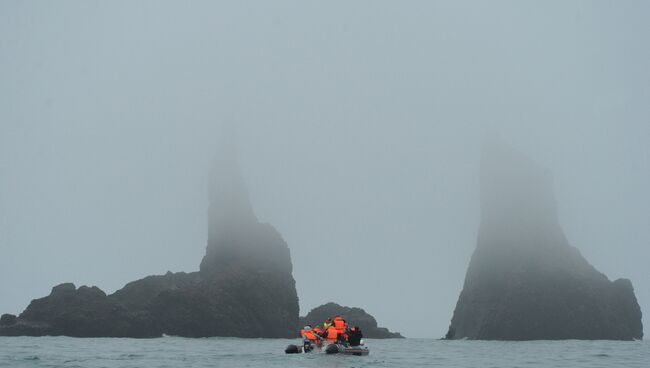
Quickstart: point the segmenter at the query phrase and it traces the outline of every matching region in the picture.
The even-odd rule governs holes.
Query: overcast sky
[[[650,312],[650,21],[650,1],[635,1],[317,2],[7,1],[0,1],[0,312],[20,313],[33,298],[47,296],[52,286],[64,282],[95,285],[110,293],[132,280],[166,271],[196,271],[206,246],[207,183],[210,161],[218,150],[220,125],[235,125],[241,164],[258,218],[275,226],[290,246],[302,314],[327,301],[366,308],[383,325],[411,337],[441,337],[446,333],[476,239],[478,220],[478,169],[481,137],[490,129],[500,130],[502,137],[553,172],[561,222],[571,244],[610,279],[631,278],[643,312]]]

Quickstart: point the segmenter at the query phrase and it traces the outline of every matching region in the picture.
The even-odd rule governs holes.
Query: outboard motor
[[[292,354],[301,353],[302,351],[302,350],[299,346],[291,344],[285,348],[285,353],[288,354]]]

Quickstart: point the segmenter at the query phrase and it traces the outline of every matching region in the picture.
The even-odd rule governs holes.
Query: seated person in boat
[[[358,326],[352,326],[348,331],[348,342],[350,346],[358,346],[361,344],[361,340],[363,336],[362,332]]]
[[[307,325],[303,327],[303,328],[300,332],[302,337],[305,344],[318,344],[321,342],[322,338],[321,336],[314,332],[310,325]]]
[[[340,315],[336,315],[338,316],[335,316],[333,325],[337,331],[338,335],[338,342],[345,345],[347,342],[347,334],[348,326],[346,321]]]
[[[336,343],[340,340],[339,334],[336,328],[332,325],[330,325],[324,332],[323,336],[325,340],[331,343]]]
[[[318,324],[317,326],[313,327],[312,330],[315,334],[319,335],[319,337],[323,337],[324,332],[323,328],[322,330]]]
[[[332,324],[333,326],[333,322],[331,318],[328,318],[323,324],[323,330],[325,330],[326,331]]]

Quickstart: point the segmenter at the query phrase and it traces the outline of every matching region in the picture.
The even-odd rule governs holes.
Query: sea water
[[[283,352],[286,346],[299,340],[275,339],[203,338],[199,339],[168,337],[153,339],[36,337],[0,337],[0,367],[63,367],[104,368],[131,367],[135,368],[164,367],[316,367],[320,368],[373,367],[418,367],[422,366],[457,367],[627,367],[650,368],[650,343],[644,341],[626,342],[604,341],[541,341],[521,342],[447,341],[431,339],[412,339],[364,340],[371,351],[369,356],[327,355],[323,353],[296,354],[288,355]]]

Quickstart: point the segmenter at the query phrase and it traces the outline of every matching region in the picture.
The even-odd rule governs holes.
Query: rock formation
[[[629,340],[642,338],[641,312],[630,281],[626,279],[611,281],[587,262],[576,248],[570,246],[558,221],[551,177],[549,173],[521,154],[499,142],[490,142],[484,148],[481,166],[481,220],[476,248],[470,262],[462,291],[458,300],[446,339],[515,340],[556,339],[596,339]]]
[[[148,313],[140,311],[131,311],[106,295],[103,291],[96,287],[81,286],[77,289],[74,284],[66,283],[54,287],[49,296],[32,301],[26,310],[17,318],[11,315],[2,315],[9,322],[0,324],[0,335],[16,336],[21,335],[37,336],[48,335],[64,335],[82,337],[115,336],[144,337],[151,337],[161,335],[156,330],[155,322]]]
[[[300,327],[309,324],[313,326],[320,325],[328,318],[338,315],[342,316],[349,324],[359,326],[363,333],[364,337],[369,338],[404,338],[399,332],[390,332],[387,328],[379,327],[375,318],[364,310],[360,308],[342,306],[338,304],[330,302],[313,309],[305,316],[300,318]]]
[[[18,317],[6,314],[0,318],[0,335],[63,335],[83,337],[153,337],[165,334],[192,337],[218,336],[257,337],[294,337],[298,323],[298,302],[289,249],[279,233],[269,224],[260,223],[255,216],[244,184],[233,156],[227,153],[219,159],[211,176],[210,191],[208,246],[198,272],[188,273],[181,272],[149,277],[129,283],[123,288],[108,296],[98,288],[84,286],[77,288],[72,284],[62,284],[53,288],[49,296],[32,301],[25,311]]]

